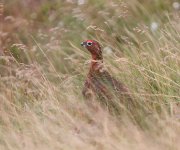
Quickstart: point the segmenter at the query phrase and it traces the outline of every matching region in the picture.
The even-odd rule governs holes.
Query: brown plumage
[[[129,91],[127,87],[109,74],[109,72],[104,68],[103,63],[103,59],[102,52],[100,44],[96,41],[92,40],[88,40],[80,44],[83,46],[91,53],[92,57],[91,63],[88,75],[87,76],[82,93],[86,99],[90,99],[95,96],[99,97],[102,100],[106,100],[102,102],[104,102],[108,105],[112,105],[114,107],[115,105],[119,105],[119,101],[113,101],[114,98],[119,99],[122,104],[127,104],[125,105],[129,107],[129,104],[132,103],[132,99],[129,93]]]

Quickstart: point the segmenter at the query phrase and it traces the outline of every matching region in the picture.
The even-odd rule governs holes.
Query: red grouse
[[[81,43],[81,45],[85,47],[91,54],[92,58],[90,68],[84,86],[82,93],[86,99],[90,99],[95,96],[94,95],[100,98],[101,100],[104,99],[106,104],[109,105],[111,102],[112,104],[112,99],[116,98],[117,100],[117,98],[121,101],[114,101],[113,108],[115,104],[116,105],[117,105],[122,102],[124,105],[124,101],[127,107],[129,107],[129,103],[132,103],[132,99],[130,95],[127,87],[109,74],[109,72],[107,72],[103,65],[103,59],[102,52],[100,44],[96,41],[92,40],[87,40]]]

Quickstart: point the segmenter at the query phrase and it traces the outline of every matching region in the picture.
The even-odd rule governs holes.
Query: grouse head
[[[97,60],[101,60],[102,58],[102,52],[100,44],[96,41],[94,40],[87,40],[83,42],[82,41],[81,46],[84,46],[91,54],[93,59]]]

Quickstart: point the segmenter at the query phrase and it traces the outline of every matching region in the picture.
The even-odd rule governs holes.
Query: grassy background
[[[45,0],[1,0],[0,11],[1,26],[0,37],[1,37],[0,46],[0,149],[20,149],[25,150],[36,149],[40,150],[61,149],[65,150],[76,149],[80,150],[89,149],[105,149],[109,150],[120,149],[126,150],[131,149],[153,149],[178,150],[180,134],[180,110],[179,106],[180,98],[180,24],[180,8],[173,7],[176,1],[170,0],[100,0],[80,0],[76,1],[70,0],[55,0],[51,1]],[[96,112],[86,105],[81,93],[83,85],[89,66],[90,55],[86,50],[80,47],[80,43],[87,39],[94,39],[100,42],[103,48],[105,65],[114,76],[123,82],[130,88],[132,96],[136,98],[143,108],[151,112],[148,116],[140,113],[139,118],[135,121],[125,115],[120,117],[113,116],[107,111],[100,107],[100,111]]]

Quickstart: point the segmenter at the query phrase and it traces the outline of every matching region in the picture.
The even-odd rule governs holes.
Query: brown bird
[[[105,69],[103,65],[103,61],[102,50],[100,45],[97,41],[91,40],[87,40],[83,42],[82,41],[81,46],[84,46],[91,54],[92,58],[90,67],[84,86],[82,93],[86,99],[90,99],[94,97],[95,96],[99,97],[101,101],[105,100],[105,104],[107,105],[116,106],[120,104],[126,104],[123,106],[128,106],[128,107],[133,103],[131,98],[130,93],[128,89],[124,84],[120,82],[109,74],[109,72]],[[118,98],[121,101],[117,101]],[[114,101],[113,99],[115,98],[116,100]]]

